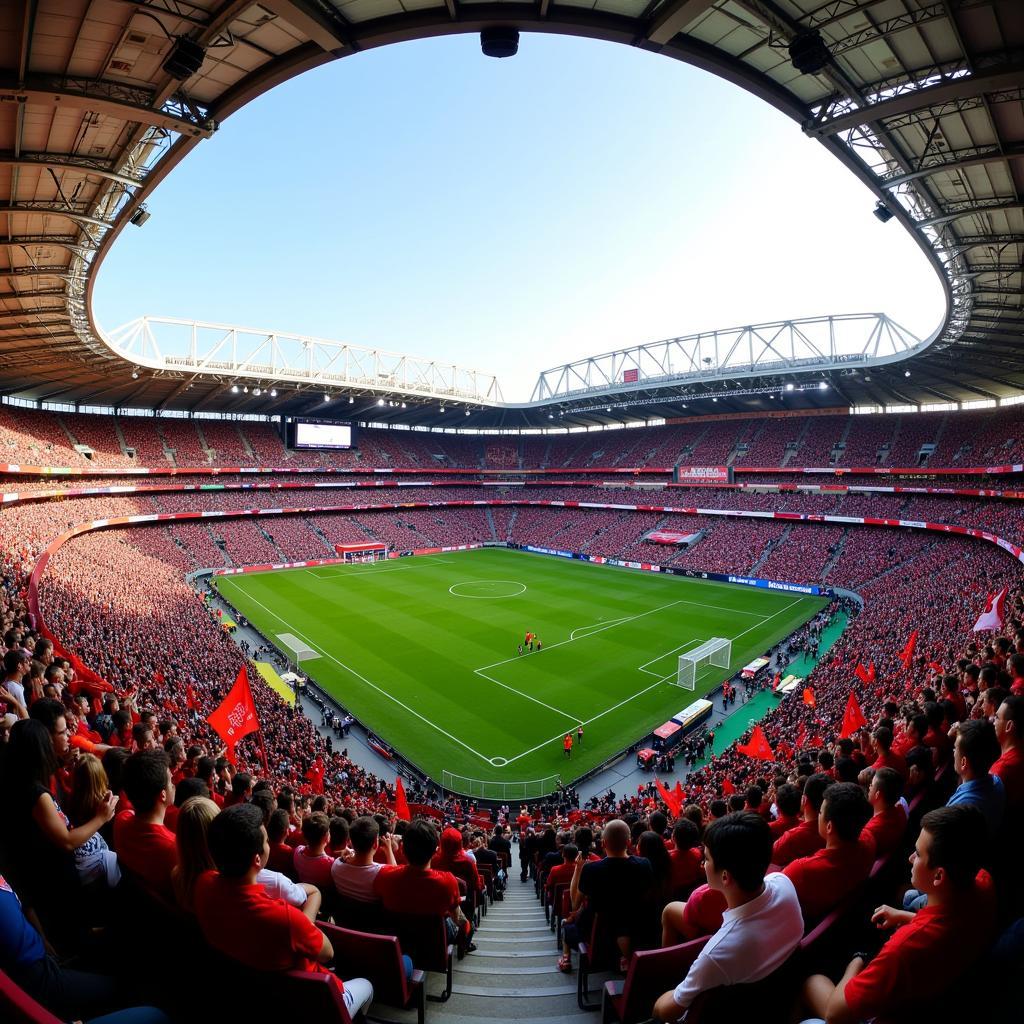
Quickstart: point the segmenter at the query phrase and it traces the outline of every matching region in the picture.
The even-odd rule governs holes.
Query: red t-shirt
[[[797,816],[789,816],[781,815],[769,823],[769,828],[776,842],[781,836],[800,825],[801,819]]]
[[[217,950],[252,969],[268,971],[298,970],[327,973],[317,960],[324,936],[306,916],[283,900],[270,897],[261,885],[247,885],[225,877],[214,871],[207,871],[197,880],[195,894],[196,915],[205,939]]]
[[[284,874],[293,881],[298,881],[294,861],[294,849],[286,844],[285,843],[270,844],[270,853],[267,866],[270,869]]]
[[[824,848],[825,843],[818,830],[818,821],[816,817],[808,821],[803,821],[775,841],[773,848],[772,863],[780,867],[784,867],[795,859],[808,856],[819,850]]]
[[[703,856],[700,847],[693,847],[685,850],[673,850],[670,854],[671,867],[670,886],[673,892],[691,887],[700,882],[706,878],[702,862]]]
[[[181,809],[173,805],[169,805],[166,809],[164,821],[164,826],[172,832],[176,833],[177,820]]]
[[[562,862],[553,867],[548,874],[546,885],[547,890],[553,893],[555,886],[561,884],[570,884],[574,873],[575,866],[573,862],[568,863]]]
[[[334,859],[325,853],[318,856],[307,855],[308,847],[300,846],[294,852],[294,869],[299,881],[312,884],[324,891],[331,891],[333,887],[331,875],[331,869],[334,863]]]
[[[1001,755],[990,770],[990,774],[999,776],[1003,784],[1008,808],[1015,809],[1020,808],[1024,801],[1024,755],[1019,748],[1011,747]]]
[[[386,910],[399,913],[422,914],[446,914],[453,915],[461,900],[457,879],[452,874],[428,868],[424,870],[408,865],[393,871],[379,872],[374,883],[374,891]]]
[[[902,806],[898,804],[873,816],[864,827],[862,835],[870,835],[875,841],[877,857],[884,857],[899,848],[907,827],[907,816]]]
[[[175,902],[170,873],[177,863],[177,853],[174,834],[163,825],[149,824],[138,818],[134,811],[125,811],[116,816],[114,824],[114,843],[119,862],[131,873],[139,878],[158,895],[169,903]]]
[[[688,899],[684,909],[683,920],[683,930],[688,941],[702,936],[714,934],[721,926],[727,905],[724,895],[706,884],[697,887]]]
[[[874,840],[863,835],[856,843],[843,843],[831,849],[824,848],[809,856],[797,859],[786,866],[782,872],[794,883],[806,923],[819,920],[834,908],[868,876],[875,858]]]
[[[896,930],[873,960],[847,984],[844,993],[846,1002],[858,1019],[880,1018],[887,1019],[903,1011],[916,1014],[917,1009],[939,996],[971,966],[974,958],[989,946],[993,934],[995,914],[990,886],[976,884],[971,891],[945,907],[927,906],[917,912],[913,921]]]
[[[891,749],[886,753],[880,754],[871,766],[875,771],[883,767],[887,767],[897,771],[905,782],[908,776],[908,772],[905,758],[900,754]]]

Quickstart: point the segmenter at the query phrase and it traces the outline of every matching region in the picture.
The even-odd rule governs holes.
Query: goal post
[[[727,638],[712,638],[696,648],[679,656],[677,676],[675,685],[691,691],[695,690],[697,675],[700,669],[708,665],[726,669],[730,666],[732,640]]]

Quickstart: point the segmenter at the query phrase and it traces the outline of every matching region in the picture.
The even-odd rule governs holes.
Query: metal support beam
[[[809,135],[818,137],[838,134],[865,124],[869,124],[924,109],[939,103],[977,97],[986,93],[1024,86],[1024,66],[1016,64],[1003,66],[978,75],[965,75],[952,79],[947,79],[937,84],[903,92],[895,96],[849,112],[821,120],[812,119],[804,123],[804,131]]]
[[[78,212],[74,208],[70,209],[62,202],[57,200],[51,201],[38,200],[8,204],[0,204],[0,216],[40,213],[47,215],[60,216],[80,225],[87,225],[102,229],[106,229],[111,226],[110,222]]]
[[[213,134],[213,127],[205,121],[196,121],[121,98],[110,87],[110,83],[96,83],[86,79],[76,80],[49,81],[41,77],[34,77],[21,86],[12,81],[0,82],[0,104],[7,102],[25,103],[31,107],[45,107],[55,110],[82,110],[123,121],[157,127],[183,135],[206,138]]]
[[[656,9],[645,31],[646,38],[653,43],[664,45],[711,7],[715,0],[669,0]]]
[[[19,157],[10,152],[0,152],[0,166],[8,166],[24,168],[37,168],[80,173],[85,176],[96,176],[134,188],[140,185],[144,177],[144,173],[138,173],[134,176],[112,170],[106,161],[69,154],[45,153],[21,153]]]
[[[333,19],[328,17],[322,8],[305,0],[261,0],[261,5],[298,30],[327,52],[353,49],[349,36],[340,17]]]

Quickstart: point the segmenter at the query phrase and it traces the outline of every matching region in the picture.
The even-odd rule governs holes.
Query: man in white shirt
[[[331,875],[335,888],[341,896],[361,902],[376,902],[377,898],[373,891],[374,880],[383,868],[397,866],[394,852],[399,838],[389,835],[380,840],[378,823],[372,816],[361,816],[352,823],[349,832],[349,842],[355,855],[349,860],[337,859],[332,866]],[[374,862],[377,849],[383,850],[384,863]]]
[[[309,883],[300,883],[294,882],[282,873],[264,867],[257,874],[255,884],[263,887],[270,897],[282,899],[290,905],[300,909],[304,906],[309,896],[318,891],[316,886]]]
[[[799,944],[805,927],[795,888],[787,876],[777,873],[764,877],[772,856],[773,837],[765,819],[759,814],[742,811],[726,815],[710,824],[705,834],[705,868],[709,886],[723,893],[727,906],[721,927],[708,941],[683,980],[674,990],[664,993],[655,1003],[654,1016],[664,1022],[676,1022],[700,993],[718,987],[760,981],[782,966]]]
[[[25,697],[23,680],[29,669],[30,660],[23,650],[17,649],[11,649],[4,654],[3,661],[4,677],[0,686],[8,696],[3,700],[8,706],[5,710],[17,714],[20,718],[27,717],[27,706]]]

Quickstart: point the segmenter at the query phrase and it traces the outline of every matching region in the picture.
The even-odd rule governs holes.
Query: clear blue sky
[[[482,57],[475,34],[387,47],[336,62],[281,86],[232,117],[154,192],[146,226],[126,228],[100,272],[94,308],[108,330],[146,312],[308,334],[447,360],[499,374],[506,400],[526,399],[540,370],[589,354],[705,329],[832,312],[887,312],[919,335],[928,335],[941,317],[941,291],[924,257],[895,221],[883,226],[870,214],[875,200],[844,168],[786,118],[738,88],[670,59],[612,44],[540,35],[522,35],[519,56],[502,62]]]

